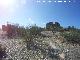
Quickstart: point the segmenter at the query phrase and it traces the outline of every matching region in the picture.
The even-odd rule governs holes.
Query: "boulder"
[[[42,30],[41,35],[47,37],[52,37],[53,36],[53,32],[51,31],[43,31]]]

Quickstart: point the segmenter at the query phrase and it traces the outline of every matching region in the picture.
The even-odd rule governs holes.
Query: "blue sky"
[[[3,1],[8,1],[4,4],[4,2],[1,3],[3,4],[0,4],[0,23],[1,23],[0,25],[5,24],[7,21],[11,23],[19,23],[20,25],[24,25],[24,26],[28,25],[32,25],[35,24],[39,26],[43,26],[41,27],[46,26],[44,25],[48,22],[56,22],[54,21],[60,22],[61,25],[65,27],[70,25],[72,26],[79,27],[80,29],[80,1],[78,0],[16,0],[18,1],[14,0],[5,0]],[[62,1],[63,2],[58,2],[58,1]],[[49,2],[50,1],[52,2]],[[55,1],[57,2],[54,2]],[[65,1],[67,2],[64,2]]]

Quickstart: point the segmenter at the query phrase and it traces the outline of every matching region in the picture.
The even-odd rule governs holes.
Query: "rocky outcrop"
[[[41,35],[47,37],[52,37],[53,36],[53,32],[51,31],[43,31],[42,30]]]

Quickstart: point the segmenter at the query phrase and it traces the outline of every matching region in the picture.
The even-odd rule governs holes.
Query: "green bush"
[[[60,23],[56,22],[55,23],[51,22],[50,22],[46,24],[46,29],[50,31],[60,31],[64,28],[61,26],[60,27]]]
[[[80,33],[79,33],[75,31],[76,32],[73,31],[71,32],[65,32],[60,34],[65,38],[67,42],[74,43],[80,43]]]
[[[32,40],[36,37],[40,36],[41,35],[41,31],[45,30],[44,29],[44,28],[39,27],[35,25],[34,26],[26,27],[27,28],[23,27],[19,27],[18,32],[19,37],[23,38],[25,41],[25,42],[29,41],[28,42]]]
[[[30,29],[30,34],[34,36],[40,35],[40,33],[42,29],[40,27],[36,26],[32,26]]]

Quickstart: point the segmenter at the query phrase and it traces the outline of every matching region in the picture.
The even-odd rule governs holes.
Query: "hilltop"
[[[1,50],[2,48],[1,52],[5,52],[4,53],[2,58],[5,58],[2,60],[6,59],[7,60],[18,60],[16,59],[21,60],[72,60],[70,59],[75,60],[79,60],[80,58],[80,45],[79,47],[80,40],[79,42],[80,38],[79,39],[80,34],[79,31],[80,31],[79,29],[72,27],[65,28],[61,27],[59,23],[56,22],[54,25],[52,22],[46,24],[46,28],[47,29],[36,26],[26,27],[28,28],[21,27],[17,27],[16,25],[16,28],[14,24],[14,26],[9,24],[8,27],[9,25],[8,30],[9,28],[11,29],[6,31],[7,35],[5,35],[6,37],[7,38],[3,37],[5,38],[0,38],[1,49],[0,47]],[[16,31],[17,33],[14,36],[14,34]]]

